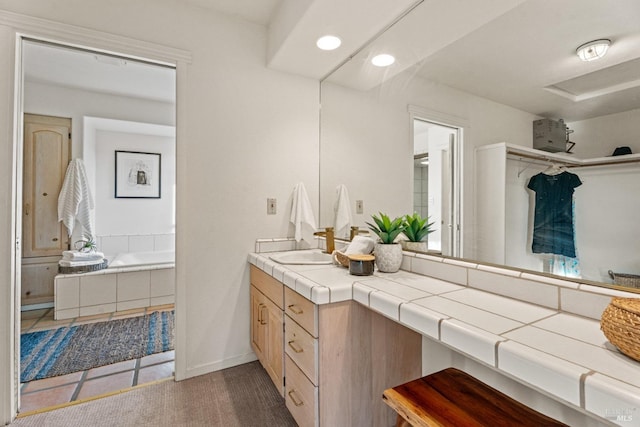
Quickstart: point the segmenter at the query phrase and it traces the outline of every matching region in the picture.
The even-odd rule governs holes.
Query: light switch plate
[[[277,211],[277,200],[274,198],[268,198],[267,201],[267,214],[270,215],[275,215]]]
[[[356,200],[356,214],[363,214],[363,200]]]

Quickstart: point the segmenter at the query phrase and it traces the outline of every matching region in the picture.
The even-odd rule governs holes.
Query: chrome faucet
[[[334,228],[332,227],[327,227],[326,226],[325,231],[318,231],[313,234],[316,236],[321,236],[325,237],[326,247],[326,253],[332,254],[334,251],[335,247],[334,232]]]

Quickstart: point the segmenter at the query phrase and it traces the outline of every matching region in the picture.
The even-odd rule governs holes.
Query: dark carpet
[[[178,382],[168,381],[139,388],[113,396],[21,418],[9,424],[13,427],[166,427],[237,427],[295,427],[296,423],[285,406],[285,401],[279,394],[266,372],[257,361],[204,375]]]
[[[21,335],[21,383],[76,372],[174,349],[174,311],[166,311],[135,317],[29,333]]]

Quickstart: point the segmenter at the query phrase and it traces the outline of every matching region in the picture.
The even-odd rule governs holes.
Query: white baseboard
[[[251,362],[257,360],[257,358],[254,352],[250,352],[245,354],[214,362],[187,368],[184,378],[176,376],[176,381],[180,381],[186,379],[213,372]]]

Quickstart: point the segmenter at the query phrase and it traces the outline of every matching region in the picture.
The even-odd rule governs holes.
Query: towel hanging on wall
[[[347,188],[344,184],[341,184],[336,187],[337,200],[334,206],[335,214],[335,237],[344,238],[350,238],[350,227],[353,222],[350,206],[351,206]]]
[[[309,226],[311,234],[316,231],[316,223],[312,208],[304,184],[301,182],[294,187],[292,201],[292,205],[290,217],[290,221],[294,226],[294,236],[296,241],[298,242],[303,239],[303,228],[305,224]]]
[[[93,240],[94,236],[93,221],[92,223],[91,212],[94,208],[94,201],[89,186],[83,162],[81,159],[73,159],[69,164],[66,172],[64,181],[58,199],[58,221],[62,221],[65,226],[68,230],[68,236],[72,235],[76,222],[83,227],[82,238],[89,240]]]

